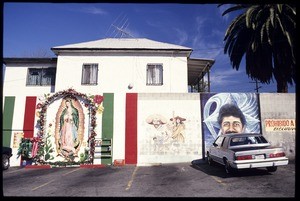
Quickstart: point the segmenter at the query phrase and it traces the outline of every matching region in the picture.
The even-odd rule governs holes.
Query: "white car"
[[[241,133],[239,134],[227,134],[218,136],[211,146],[207,152],[207,160],[209,165],[212,165],[212,162],[216,162],[224,165],[227,173],[235,173],[238,169],[257,168],[266,168],[270,172],[274,172],[277,170],[277,166],[288,165],[288,160],[282,147],[272,147],[262,134],[256,133]]]

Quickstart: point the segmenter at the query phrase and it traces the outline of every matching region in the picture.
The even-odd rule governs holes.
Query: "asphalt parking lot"
[[[168,164],[153,166],[137,166],[133,165],[117,166],[110,166],[99,168],[86,168],[72,167],[41,169],[29,169],[17,167],[11,167],[9,170],[3,171],[3,196],[7,198],[24,197],[28,196],[33,197],[231,197],[254,197],[267,198],[272,197],[291,198],[295,197],[295,164],[291,163],[286,166],[280,166],[276,172],[270,173],[263,169],[253,169],[240,172],[236,175],[231,176],[226,174],[223,167],[219,165],[209,166],[204,160],[197,160],[190,163]]]

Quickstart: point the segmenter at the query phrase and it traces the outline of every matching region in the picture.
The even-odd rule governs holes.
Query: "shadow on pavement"
[[[227,174],[223,165],[216,163],[215,163],[212,165],[208,165],[206,158],[204,159],[206,160],[202,159],[194,160],[192,161],[190,166],[195,169],[203,172],[209,175],[223,178],[234,177],[244,177],[262,175],[268,175],[272,174],[267,171],[266,168],[247,169],[239,170],[237,173],[233,174]]]

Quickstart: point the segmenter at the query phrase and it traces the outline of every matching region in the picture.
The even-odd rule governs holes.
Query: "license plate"
[[[259,155],[255,155],[255,159],[264,159],[265,158],[263,154]]]

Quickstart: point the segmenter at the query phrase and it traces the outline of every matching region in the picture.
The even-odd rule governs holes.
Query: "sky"
[[[242,92],[257,92],[255,81],[248,77],[245,71],[244,61],[242,62],[238,71],[232,68],[228,54],[224,54],[224,37],[226,30],[230,23],[236,16],[233,14],[222,16],[222,12],[229,6],[226,5],[219,7],[215,4],[194,4],[172,3],[49,3],[35,2],[31,3],[21,2],[5,2],[3,5],[3,57],[56,57],[51,50],[52,47],[91,41],[107,38],[131,37],[138,38],[146,38],[152,40],[188,47],[194,49],[190,58],[202,58],[216,60],[210,71],[210,76],[211,86],[210,90],[212,93],[229,92],[235,93]],[[276,81],[274,80],[269,84],[264,84],[258,83],[259,88],[258,93],[276,93]],[[295,86],[289,85],[289,93],[295,93]],[[121,28],[126,34],[122,35],[120,31],[117,31],[116,27]]]

